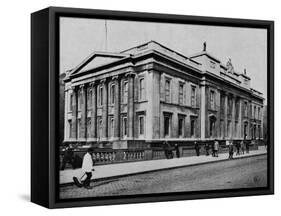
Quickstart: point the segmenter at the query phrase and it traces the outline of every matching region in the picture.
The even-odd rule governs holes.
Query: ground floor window
[[[90,138],[91,136],[91,120],[89,117],[87,120],[87,137]]]
[[[184,136],[184,116],[179,116],[178,119],[178,136],[180,137]]]
[[[98,133],[98,138],[100,139],[102,136],[102,134],[103,122],[101,118],[98,120],[98,131],[97,129]]]
[[[127,135],[127,129],[128,131],[127,127],[128,129],[127,124],[127,118],[125,115],[122,119],[122,133],[123,137],[126,137]]]
[[[210,118],[209,128],[210,132],[210,137],[212,137],[216,134],[214,134],[215,130],[215,119],[214,118]]]
[[[145,116],[141,115],[139,117],[139,125],[138,123],[139,127],[139,133],[140,137],[142,135],[144,135],[144,117]]]
[[[170,115],[165,114],[164,117],[164,136],[170,136],[170,131],[171,117]]]
[[[244,139],[248,138],[247,137],[247,133],[248,123],[246,121],[244,124]]]
[[[190,122],[190,133],[191,137],[195,137],[195,131],[196,123],[196,119],[192,118]]]
[[[72,121],[70,120],[68,120],[69,130],[69,138],[73,138],[72,133]]]
[[[114,123],[115,125],[114,117],[110,117],[109,126],[109,135],[110,137],[114,137]]]

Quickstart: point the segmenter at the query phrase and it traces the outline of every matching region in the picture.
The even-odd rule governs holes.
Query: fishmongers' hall
[[[72,143],[84,145],[91,144],[104,148],[117,149],[147,149],[160,146],[165,140],[172,144],[176,143],[182,146],[187,146],[195,141],[202,143],[212,140],[217,139],[222,143],[227,139],[239,140],[244,139],[255,141],[263,138],[263,97],[261,92],[251,88],[251,78],[247,75],[247,71],[236,71],[230,59],[225,64],[208,52],[204,43],[202,51],[190,56],[185,56],[154,41],[149,42],[117,53],[107,52],[94,52],[75,68],[67,72],[64,80],[65,88],[65,101],[64,144]]]

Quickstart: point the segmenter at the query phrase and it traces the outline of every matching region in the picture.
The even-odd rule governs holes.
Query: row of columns
[[[134,81],[135,73],[130,72],[122,76],[115,76],[86,84],[75,86],[66,92],[66,98],[69,93],[72,93],[72,110],[71,119],[72,125],[71,130],[65,140],[89,141],[104,140],[108,140],[108,138],[120,139],[121,135],[121,121],[120,117],[123,115],[127,116],[127,131],[128,133],[127,138],[129,139],[133,138],[134,132]],[[110,87],[111,84],[115,85],[114,92],[115,90],[115,95],[113,108],[114,126],[113,136],[109,137],[109,109],[110,103],[109,105]],[[125,112],[121,114],[121,87],[123,80],[128,80],[128,93],[127,106],[127,113]],[[87,108],[87,102],[88,95],[87,95],[89,88],[92,91],[91,106],[89,110]],[[99,92],[99,87],[103,87],[103,99],[102,106],[99,106],[98,101],[100,95]],[[102,129],[100,129],[98,119],[102,119]],[[91,127],[88,129],[88,119],[91,119]],[[80,99],[80,103],[81,109],[78,111],[78,99]],[[101,109],[101,115],[97,112]],[[65,111],[68,112],[67,105]],[[80,120],[80,129],[78,126]],[[65,129],[67,127],[65,123]],[[80,93],[81,99],[79,96]]]

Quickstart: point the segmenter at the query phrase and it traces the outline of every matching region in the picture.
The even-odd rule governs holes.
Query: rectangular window
[[[183,103],[183,90],[184,86],[181,82],[179,85],[179,104],[182,105]]]
[[[197,87],[193,86],[191,88],[191,107],[195,107],[196,103],[196,88]]]
[[[139,135],[144,135],[144,116],[139,116]]]
[[[183,116],[182,118],[181,116],[178,120],[178,136],[181,137],[183,136],[184,122]]]
[[[247,117],[248,115],[248,106],[247,102],[244,102],[244,116]]]
[[[91,137],[91,120],[89,117],[87,120],[87,136],[88,138]]]
[[[110,130],[109,133],[110,137],[114,137],[114,123],[115,125],[114,117],[111,117],[110,120],[110,128],[109,126]]]
[[[190,126],[190,131],[191,129],[190,133],[191,137],[194,137],[195,135],[195,119],[191,119]]]
[[[127,117],[123,117],[122,126],[123,126],[122,129],[123,135],[124,137],[127,136]]]
[[[72,138],[72,121],[70,120],[68,120],[69,128],[69,138]]]
[[[253,117],[255,120],[256,116],[256,106],[254,106],[254,112]]]
[[[170,102],[170,80],[166,79],[165,84],[165,100],[166,102]]]
[[[101,106],[103,105],[103,86],[100,86],[99,89],[98,100],[99,104],[98,102],[99,106]]]
[[[258,116],[257,117],[259,121],[260,119],[260,107],[258,107]]]
[[[127,104],[128,98],[128,82],[126,81],[124,81],[122,87],[122,100],[123,104]]]
[[[73,110],[73,93],[70,93],[70,97],[69,106],[69,111],[72,112]]]
[[[111,104],[115,104],[115,84],[112,84],[110,88],[110,102]]]
[[[225,105],[225,95],[221,94],[220,99],[220,111],[222,115],[225,114],[225,107],[224,109]]]
[[[139,81],[139,99],[140,101],[144,100],[144,78],[141,78]]]
[[[215,109],[215,93],[212,89],[210,92],[210,103],[211,109]]]
[[[87,100],[87,108],[88,110],[91,109],[92,105],[92,89],[88,89]]]
[[[164,136],[169,136],[170,134],[170,116],[164,116]]]

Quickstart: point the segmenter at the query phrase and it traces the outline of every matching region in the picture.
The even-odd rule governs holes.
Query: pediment
[[[104,65],[117,61],[128,56],[127,54],[114,53],[100,52],[95,52],[88,57],[74,69],[73,70],[71,74],[72,75],[80,73],[83,73],[84,71],[88,71],[101,66]]]

